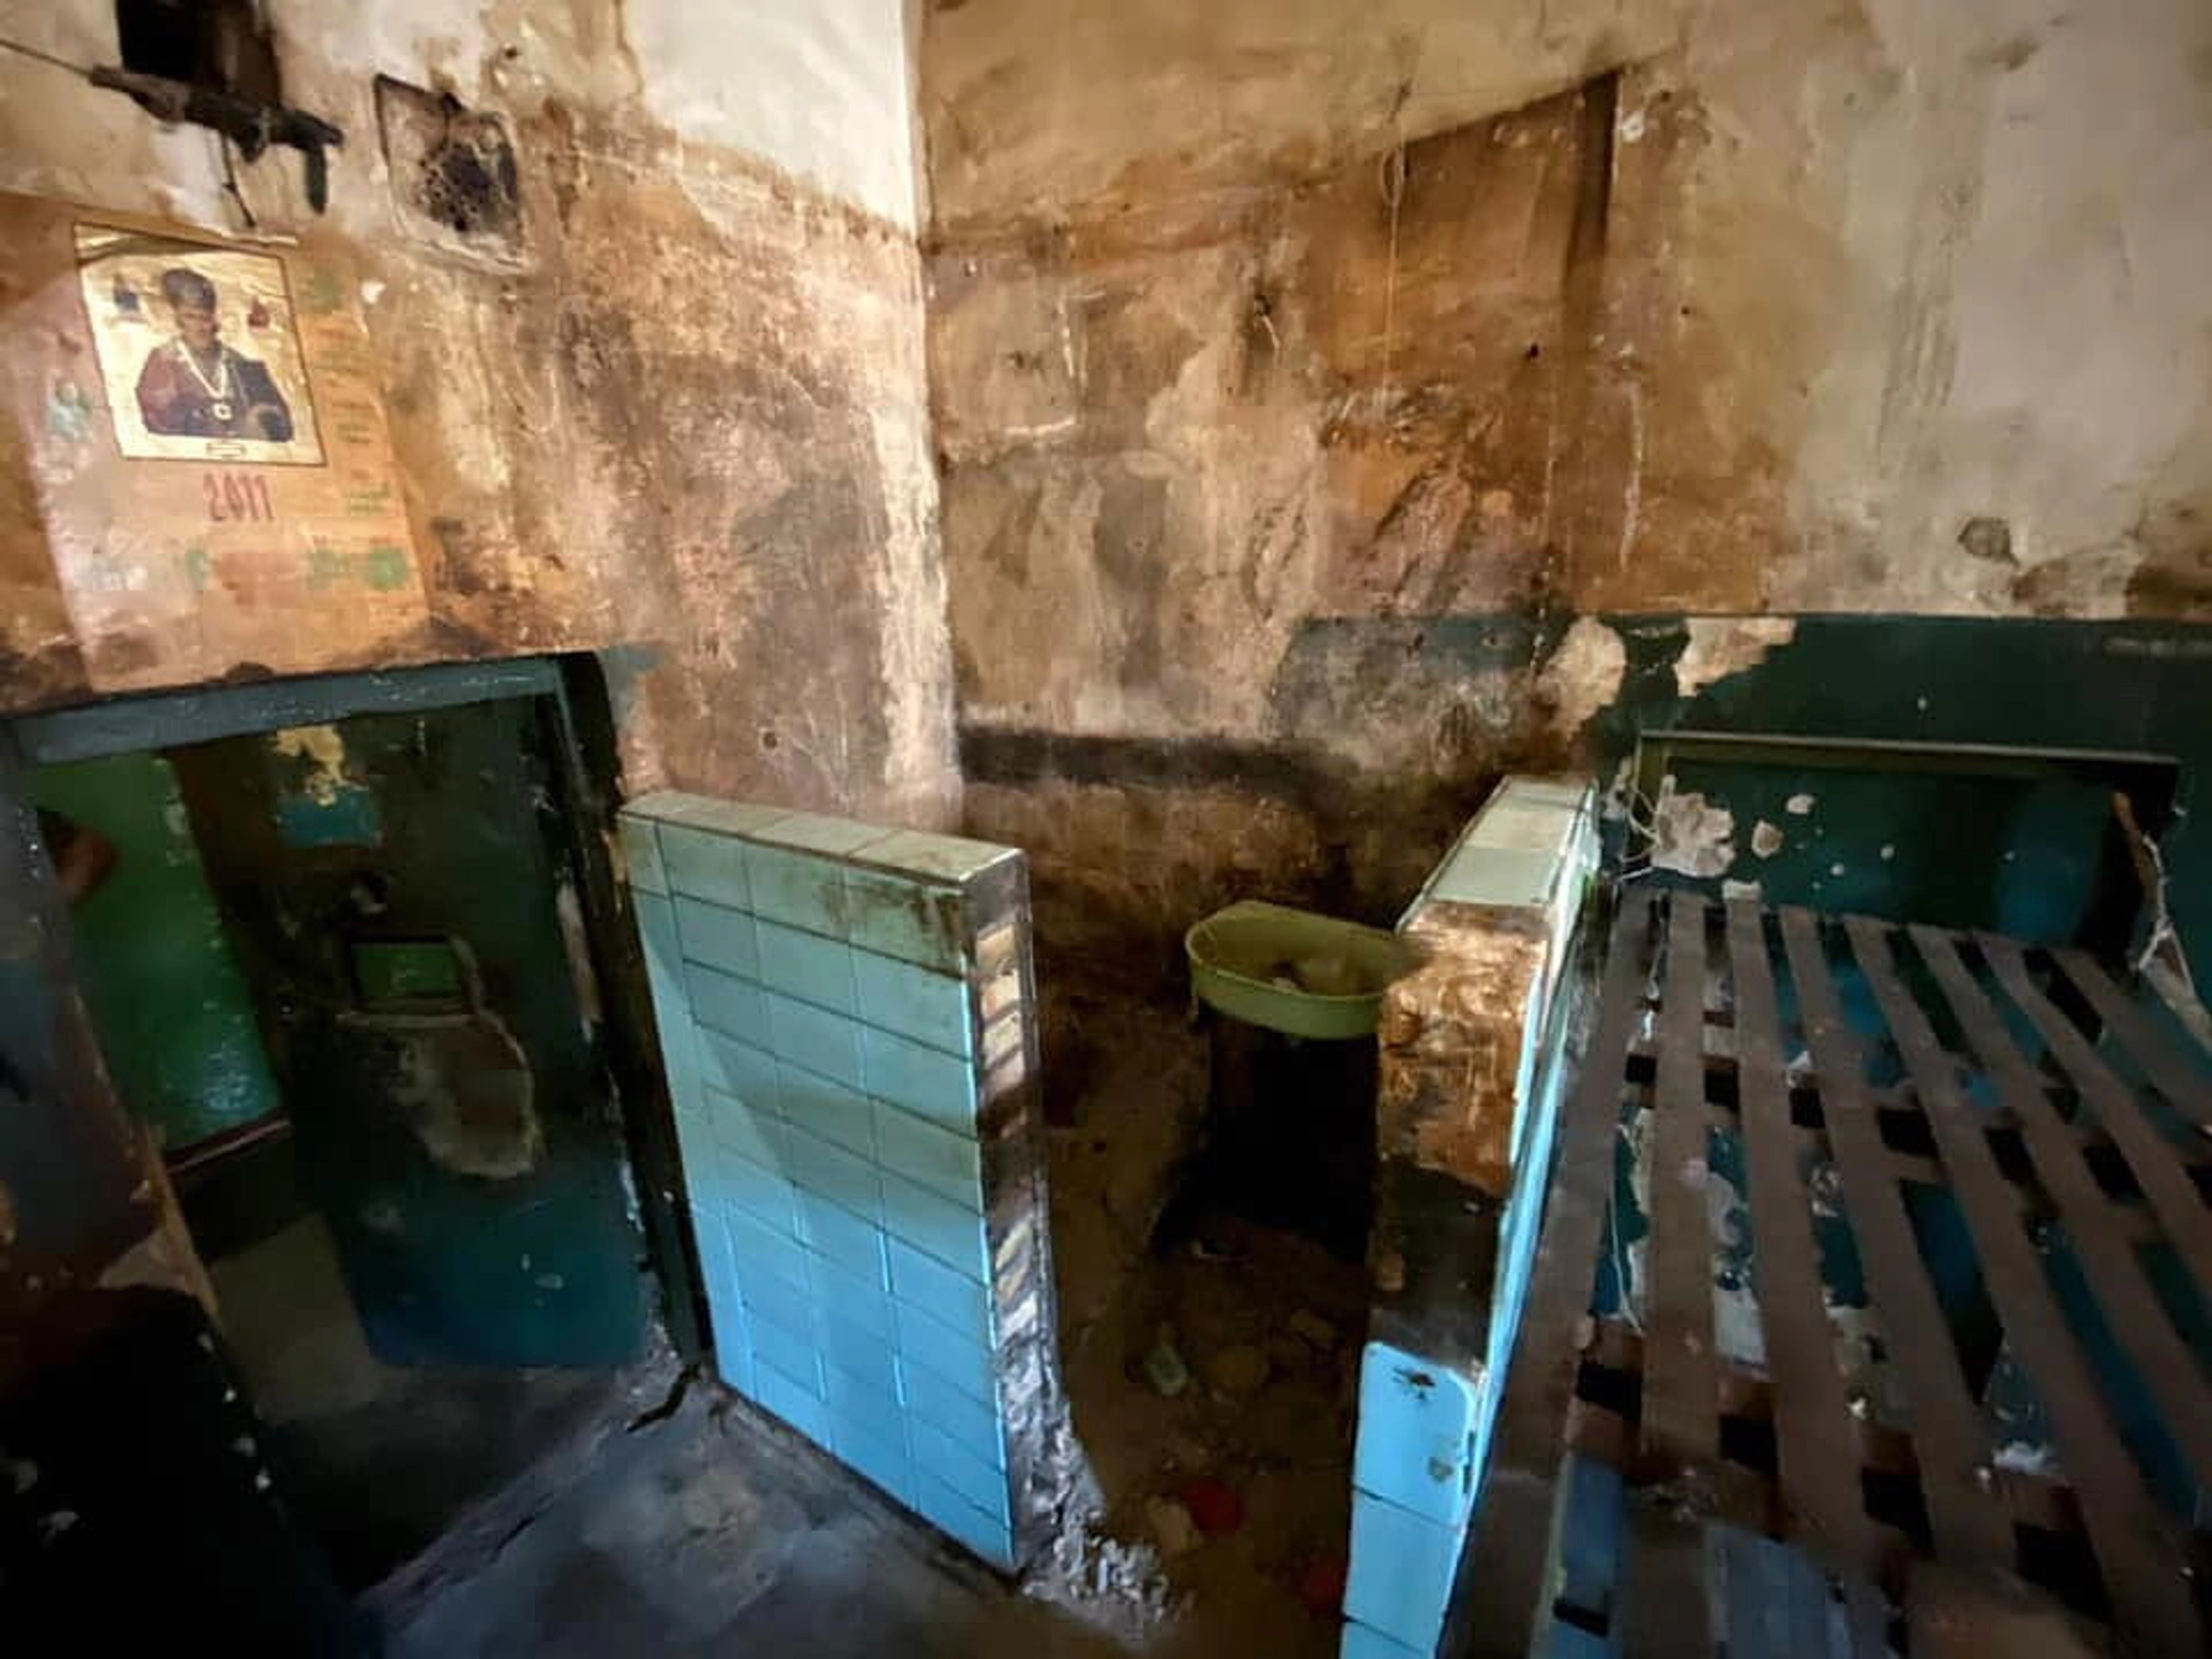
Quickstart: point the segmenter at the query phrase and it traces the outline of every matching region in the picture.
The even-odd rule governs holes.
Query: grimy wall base
[[[1044,1541],[1059,1504],[1051,1442],[1062,1419],[1040,1116],[1027,864],[1015,849],[762,806],[657,793],[622,812],[622,844],[648,968],[719,1368],[729,1385],[824,1448],[987,1561],[1014,1571]]]

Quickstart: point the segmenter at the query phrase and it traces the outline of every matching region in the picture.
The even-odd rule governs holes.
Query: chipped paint
[[[1808,816],[1814,811],[1817,798],[1810,793],[1800,792],[1789,796],[1784,804],[1784,810],[1791,816],[1802,817]]]
[[[1724,875],[1735,861],[1734,816],[1726,807],[1711,802],[1700,791],[1678,791],[1671,774],[1663,779],[1659,798],[1652,805],[1649,861],[1653,868],[1695,877],[1708,878]]]
[[[1768,820],[1762,818],[1755,823],[1751,841],[1751,849],[1755,855],[1762,859],[1770,858],[1782,850],[1786,843],[1786,838],[1781,829]]]
[[[1693,696],[1717,682],[1752,667],[1796,637],[1796,619],[1786,617],[1693,617],[1687,619],[1688,642],[1673,667],[1678,696]]]
[[[1626,646],[1619,632],[1599,618],[1577,617],[1541,671],[1536,685],[1539,703],[1548,707],[1550,725],[1564,738],[1573,739],[1595,715],[1618,700],[1626,669]]]
[[[345,773],[346,751],[344,739],[334,724],[283,728],[271,734],[268,741],[272,751],[281,756],[302,760],[308,763],[297,785],[304,797],[320,807],[334,806],[342,793],[354,786]]]
[[[510,1180],[526,1175],[539,1166],[545,1154],[543,1128],[535,1103],[535,1078],[521,1044],[496,1017],[481,1011],[466,1018],[369,1016],[363,1020],[385,1028],[396,1045],[391,1098],[409,1116],[410,1127],[426,1153],[443,1169],[492,1180]]]

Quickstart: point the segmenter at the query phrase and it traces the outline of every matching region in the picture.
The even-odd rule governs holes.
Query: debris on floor
[[[1098,1498],[1095,1544],[1122,1551],[1103,1592],[1063,1596],[1073,1585],[1055,1567],[1053,1600],[1147,1654],[1325,1656],[1337,1650],[1340,1578],[1349,1527],[1350,1471],[1357,1353],[1370,1293],[1364,1271],[1306,1236],[1204,1205],[1154,1245],[1164,1212],[1188,1209],[1186,1178],[1207,1092],[1207,1039],[1166,1010],[1138,1003],[1095,1001],[1061,1013],[1061,1027],[1079,1027],[1051,1062],[1077,1050],[1071,1120],[1053,1134],[1052,1184],[1065,1371],[1077,1439]],[[1148,1624],[1132,1610],[1159,1607]]]

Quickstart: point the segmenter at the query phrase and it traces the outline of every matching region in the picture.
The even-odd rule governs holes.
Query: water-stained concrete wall
[[[326,216],[308,210],[289,151],[239,168],[234,198],[213,134],[162,127],[124,99],[19,56],[0,57],[0,188],[238,231],[247,226],[345,252],[358,272],[429,599],[432,626],[405,655],[423,660],[591,648],[608,653],[631,788],[671,784],[935,826],[955,816],[958,801],[915,234],[921,192],[907,16],[899,0],[763,1],[711,8],[656,0],[354,6],[271,0],[285,99],[342,125]],[[442,233],[412,208],[380,145],[376,76],[444,93],[501,124],[514,143],[521,231],[512,246]],[[84,696],[84,641],[74,636],[44,546],[0,548],[0,704],[19,707]],[[112,9],[100,0],[3,1],[0,33],[80,65],[117,60]],[[340,617],[315,620],[327,668],[371,666]]]
[[[1260,891],[1389,915],[1498,767],[1569,758],[1584,721],[1618,696],[1625,652],[1618,613],[1700,613],[1678,673],[1685,695],[1788,645],[1793,616],[1832,612],[2212,620],[2212,289],[2196,278],[2212,257],[2212,14],[2181,0],[2063,10],[2001,0],[1929,9],[1874,0],[1574,0],[1542,8],[1242,0],[1208,9],[1087,0],[1046,13],[1008,0],[958,0],[926,11],[920,64],[934,217],[928,256],[931,364],[969,821],[1037,854],[1040,938],[1166,963],[1179,926],[1229,893]]]

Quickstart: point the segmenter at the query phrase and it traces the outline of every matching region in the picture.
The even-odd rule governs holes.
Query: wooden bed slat
[[[1537,1620],[1549,1613],[1548,1567],[1555,1525],[1555,1497],[1569,1402],[1579,1363],[1578,1335],[1585,1319],[1613,1182],[1612,1146],[1618,1130],[1629,1041],[1641,1014],[1652,954],[1654,895],[1640,893],[1623,898],[1607,948],[1598,1021],[1558,1131],[1557,1161],[1495,1433],[1491,1463],[1469,1542],[1470,1580],[1465,1632],[1471,1653],[1526,1659]]]
[[[1726,909],[1734,994],[1741,1123],[1745,1142],[1755,1287],[1774,1394],[1780,1468],[1789,1500],[1806,1522],[1811,1541],[1832,1559],[1874,1573],[1879,1567],[1861,1493],[1856,1429],[1836,1359],[1812,1223],[1811,1198],[1800,1171],[1772,975],[1763,917],[1757,905],[1737,901]]]
[[[1655,1501],[1633,1499],[1630,1527],[1632,1545],[1621,1648],[1629,1659],[1710,1659],[1715,1649],[1706,1528],[1697,1521],[1668,1512]]]
[[[2212,1298],[2212,1216],[2165,1136],[2147,1119],[2131,1090],[2105,1064],[2080,1031],[2036,985],[2023,950],[2012,940],[1986,934],[1976,936],[1984,957],[2008,995],[2028,1014],[2107,1133],[2118,1146],[2145,1199],[2209,1305]]]
[[[2115,1037],[2132,1053],[2152,1082],[2175,1108],[2200,1128],[2212,1130],[2212,1085],[2196,1071],[2167,1037],[2086,952],[2070,947],[2053,950],[2052,955]]]
[[[1658,1473],[1709,1464],[1718,1456],[1717,1394],[1713,1357],[1713,1243],[1707,1195],[1709,1132],[1704,1103],[1703,1020],[1707,962],[1705,902],[1679,890],[1670,895],[1662,994],[1658,1013],[1659,1047],[1649,1152],[1649,1232],[1647,1252],[1642,1448],[1650,1468]]]
[[[2079,1142],[2044,1094],[2041,1076],[2014,1044],[1999,1013],[1961,961],[1949,936],[1936,929],[1916,925],[1908,933],[1941,987],[1970,1046],[2018,1120],[2031,1160],[2056,1207],[2101,1306],[2114,1315],[2110,1325],[2156,1400],[2168,1431],[2191,1465],[2197,1484],[2212,1487],[2212,1399],[2196,1359],[2182,1340],[2154,1293],[2137,1252],[2116,1224],[2112,1205],[2084,1161]]]
[[[2175,1568],[2183,1557],[2117,1435],[2116,1428],[2063,1320],[1972,1105],[1961,1090],[1955,1068],[1899,974],[1882,923],[1853,916],[1845,920],[1846,933],[1915,1083],[1981,1262],[1984,1282],[2015,1355],[2027,1370],[2054,1426],[2060,1457],[2075,1484],[2094,1549],[2113,1593],[2117,1626],[2154,1652],[2193,1652],[2197,1640],[2187,1582]],[[1926,1444],[1925,1431],[1916,1423],[1916,1443]]]
[[[1859,1048],[1845,1020],[1813,912],[1785,907],[1779,918],[1849,1220],[1912,1419],[1920,1480],[1936,1547],[1947,1557],[2000,1571],[2011,1569],[2015,1552],[2010,1522],[1979,1479],[1992,1454],[1987,1427],[1971,1394],[1883,1144],[1868,1096]]]

